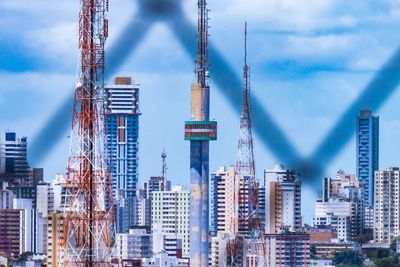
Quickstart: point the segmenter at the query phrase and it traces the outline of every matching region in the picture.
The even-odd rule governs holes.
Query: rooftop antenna
[[[168,168],[166,162],[167,154],[165,150],[165,147],[162,151],[161,155],[162,161],[162,178],[166,179],[165,178],[166,176],[166,172]]]

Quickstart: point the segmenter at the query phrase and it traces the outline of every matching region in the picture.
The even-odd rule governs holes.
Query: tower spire
[[[240,181],[239,200],[239,227],[238,231],[243,235],[247,235],[254,236],[253,231],[257,228],[255,224],[257,219],[258,197],[258,186],[255,175],[255,168],[253,144],[250,96],[250,68],[247,64],[247,21],[245,25],[244,35],[245,39],[244,44],[244,51],[243,84],[243,100],[240,124],[240,132],[238,146],[238,157],[236,165],[236,173]]]
[[[245,48],[244,46],[245,50],[243,51],[245,51],[244,64],[245,62],[244,66],[247,67],[247,20],[245,23],[245,45],[244,43]]]
[[[208,57],[208,15],[207,4],[206,0],[198,0],[198,51],[196,63],[197,68],[196,73],[197,71],[197,82],[201,85],[205,86],[207,82],[208,70],[209,66]]]

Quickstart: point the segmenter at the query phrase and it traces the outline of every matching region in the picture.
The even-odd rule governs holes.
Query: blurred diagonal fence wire
[[[368,107],[374,111],[378,110],[392,94],[400,82],[400,47],[375,76],[360,95],[345,112],[310,157],[303,158],[258,99],[253,96],[251,100],[254,129],[264,147],[272,152],[276,158],[290,168],[294,168],[302,174],[304,183],[312,185],[320,186],[314,182],[321,178],[327,167],[337,156],[355,134],[355,118],[360,109]],[[105,78],[109,79],[135,50],[145,37],[155,22],[162,21],[169,25],[172,31],[180,42],[184,50],[194,59],[195,53],[197,28],[184,16],[179,0],[139,0],[139,9],[137,13],[122,32],[106,55],[107,65]],[[29,148],[33,164],[38,164],[47,157],[60,140],[64,138],[70,124],[73,100],[70,95],[39,132]],[[211,43],[210,48],[211,76],[217,87],[235,112],[240,115],[242,92],[242,80],[215,47]]]

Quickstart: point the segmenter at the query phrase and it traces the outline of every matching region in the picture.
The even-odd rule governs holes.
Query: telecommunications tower
[[[62,266],[80,266],[84,267],[95,266],[111,266],[111,253],[114,240],[114,213],[112,199],[111,176],[109,175],[105,146],[106,137],[104,104],[103,99],[104,77],[104,46],[108,33],[108,21],[105,16],[108,9],[108,0],[80,0],[79,27],[79,54],[80,58],[72,119],[72,129],[70,139],[70,151],[68,165],[66,187],[66,208],[64,214],[64,237],[61,243],[62,255],[60,261]]]
[[[238,145],[238,156],[235,173],[240,182],[239,193],[238,231],[241,235],[253,238],[258,234],[259,227],[259,222],[257,210],[258,208],[258,186],[255,174],[255,168],[253,144],[252,128],[250,102],[250,69],[247,63],[247,21],[245,24],[245,52],[243,72],[243,98],[242,111],[240,121],[240,133]]]
[[[236,208],[234,221],[232,222],[235,235],[231,241],[227,245],[228,266],[243,266],[243,262],[247,252],[244,251],[246,247],[250,247],[252,242],[257,242],[262,230],[258,210],[258,184],[255,175],[255,168],[252,129],[250,98],[250,68],[247,64],[247,21],[245,24],[245,51],[243,73],[243,95],[242,110],[240,120],[240,132],[238,144],[238,156],[235,168],[235,204]]]
[[[191,186],[190,228],[190,267],[207,267],[209,264],[209,165],[209,141],[217,139],[217,122],[210,120],[210,89],[209,84],[208,39],[208,13],[206,0],[198,0],[198,50],[196,62],[196,69],[197,81],[192,85],[191,92],[191,121],[185,122],[185,140],[190,140],[190,164]]]

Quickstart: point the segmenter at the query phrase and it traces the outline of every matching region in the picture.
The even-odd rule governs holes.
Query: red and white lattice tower
[[[105,127],[105,118],[103,98],[104,78],[104,49],[105,41],[108,35],[108,22],[105,15],[108,10],[108,0],[80,0],[79,27],[79,52],[80,57],[75,95],[72,123],[71,139],[66,188],[66,206],[64,214],[64,237],[61,242],[62,254],[60,265],[65,266],[111,266],[111,259],[112,245],[114,241],[114,221],[115,217],[112,200],[112,190],[105,149],[106,134]]]
[[[236,209],[232,226],[235,236],[227,245],[228,266],[243,266],[247,252],[243,251],[249,246],[249,242],[255,241],[260,237],[261,229],[260,221],[258,211],[258,184],[255,175],[255,167],[253,145],[251,114],[250,101],[250,69],[247,63],[247,22],[245,25],[245,53],[243,73],[243,100],[241,117],[240,122],[240,133],[238,145],[238,157],[235,169],[235,203]]]
[[[240,124],[240,133],[238,145],[238,157],[236,165],[236,178],[239,182],[238,213],[238,229],[239,234],[248,237],[253,237],[257,234],[259,221],[258,216],[258,186],[255,174],[255,168],[251,117],[250,100],[250,69],[247,63],[247,22],[245,25],[245,62],[243,70],[243,76],[244,80],[243,89],[243,103]]]

